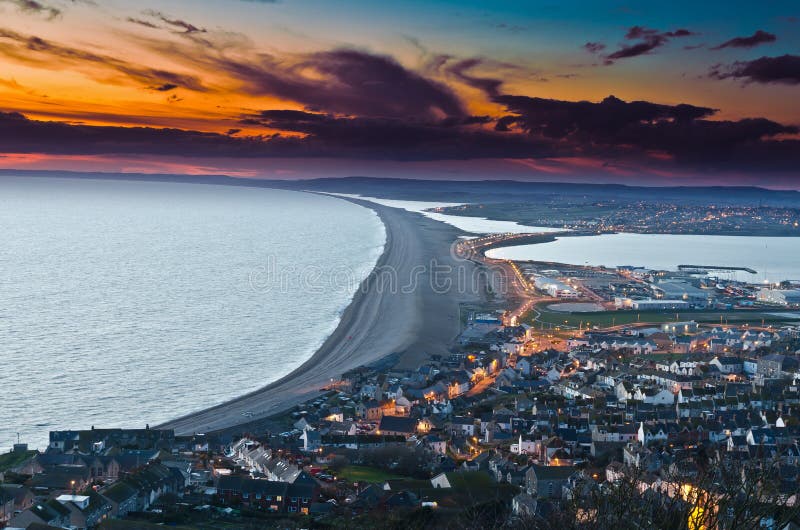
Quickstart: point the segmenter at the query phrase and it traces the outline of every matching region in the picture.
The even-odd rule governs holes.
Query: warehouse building
[[[784,306],[800,306],[800,290],[796,289],[787,290],[763,288],[758,293],[757,298],[759,302]]]

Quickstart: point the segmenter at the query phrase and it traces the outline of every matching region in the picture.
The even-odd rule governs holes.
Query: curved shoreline
[[[461,233],[457,229],[417,214],[357,199],[341,198],[376,211],[387,231],[384,249],[373,270],[362,283],[342,315],[336,328],[317,351],[301,365],[285,376],[259,389],[222,403],[163,423],[158,428],[174,429],[178,435],[216,431],[261,421],[319,394],[322,387],[348,370],[373,363],[392,354],[398,354],[412,365],[425,356],[435,353],[446,353],[449,344],[459,331],[458,309],[460,301],[477,300],[479,292],[436,292],[429,277],[430,270],[420,272],[420,267],[432,262],[454,265],[449,245]],[[406,280],[415,282],[406,289]],[[460,266],[475,267],[471,262]]]

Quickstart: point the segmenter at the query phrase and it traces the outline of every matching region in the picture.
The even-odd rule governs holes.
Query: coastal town
[[[616,0],[405,0],[0,0],[0,486],[0,530],[800,530],[800,0],[627,2]]]
[[[705,204],[687,204],[679,201],[649,200],[617,198],[601,200],[594,198],[566,201],[561,196],[555,194],[535,203],[526,202],[476,203],[440,208],[443,213],[466,216],[490,216],[494,219],[505,219],[523,222],[530,225],[563,228],[590,233],[647,233],[794,236],[800,233],[800,213],[795,207],[781,207],[747,204],[729,204],[725,202]]]
[[[800,482],[800,292],[795,284],[762,285],[734,280],[736,269],[687,264],[676,271],[657,271],[628,265],[611,269],[560,264],[485,260],[484,264],[506,272],[509,291],[499,299],[462,308],[462,329],[448,352],[430,355],[414,369],[376,362],[337,374],[312,398],[265,420],[252,421],[253,412],[242,412],[241,428],[178,436],[173,429],[152,428],[51,431],[47,448],[32,451],[22,441],[0,459],[0,524],[8,528],[149,528],[166,524],[180,528],[351,527],[533,528],[582,527],[624,527],[628,503],[647,508],[636,524],[661,527],[665,517],[683,513],[689,528],[739,528],[748,521],[762,528],[793,528],[800,521],[797,500]],[[503,243],[503,236],[466,240],[471,251]]]

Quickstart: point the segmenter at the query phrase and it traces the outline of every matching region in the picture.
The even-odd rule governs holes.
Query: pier
[[[718,266],[696,265],[679,265],[678,269],[682,271],[685,270],[710,270],[732,272],[738,271],[742,271],[747,272],[753,274],[757,274],[756,270],[747,267],[725,266]]]

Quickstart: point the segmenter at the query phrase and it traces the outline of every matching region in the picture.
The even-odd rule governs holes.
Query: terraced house
[[[307,480],[301,479],[291,483],[248,478],[241,476],[224,476],[219,478],[217,485],[217,495],[225,503],[231,506],[241,505],[249,508],[279,513],[295,513],[308,514],[311,505],[319,494],[319,489],[313,479]]]

